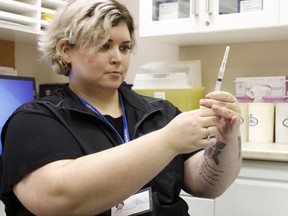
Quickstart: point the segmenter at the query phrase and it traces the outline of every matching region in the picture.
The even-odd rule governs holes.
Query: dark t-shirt
[[[32,104],[27,107],[10,119],[8,126],[5,130],[5,141],[3,159],[3,168],[1,187],[2,198],[8,210],[7,215],[33,215],[23,207],[12,191],[12,186],[21,180],[22,176],[44,165],[57,160],[66,159],[73,159],[112,147],[120,143],[117,137],[109,127],[79,104],[75,104],[68,109],[64,103],[62,107],[56,107],[45,104]],[[179,155],[153,179],[146,185],[142,188],[152,187],[153,212],[144,215],[170,216],[188,216],[188,205],[178,196],[183,186],[183,181],[184,161],[191,155]],[[142,106],[137,107],[139,102],[132,105],[133,101],[142,100],[132,93],[125,103],[130,133],[132,139],[140,136],[161,127],[171,120],[164,115],[166,103],[160,102],[157,106],[153,103],[153,109],[147,121],[142,121],[143,116],[147,116],[143,110]],[[118,130],[122,131],[121,118],[117,119],[109,119]],[[141,127],[135,127],[140,120],[143,124]],[[110,209],[108,211],[100,215],[110,215]],[[173,113],[171,109],[167,109],[168,112]],[[68,96],[69,101],[72,96]],[[75,108],[76,105],[80,107]]]

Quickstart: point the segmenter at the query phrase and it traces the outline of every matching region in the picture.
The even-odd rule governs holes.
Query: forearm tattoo
[[[213,160],[215,163],[215,164],[219,165],[219,155],[221,154],[221,150],[226,146],[226,144],[218,141],[215,145],[209,148],[208,148],[204,151],[204,155],[206,155],[206,157],[204,157],[204,160],[201,165],[199,169],[199,175],[202,176],[205,181],[209,184],[213,186],[215,186],[221,175],[224,171],[216,169],[215,168],[215,167],[210,165],[208,159],[208,158]]]
[[[223,170],[216,169],[216,166],[211,165],[211,161],[213,161],[216,165],[220,166],[219,155],[220,155],[222,150],[225,148],[226,144],[218,141],[215,145],[206,149],[205,148],[204,155],[205,155],[204,160],[199,168],[198,172],[200,176],[202,176],[205,181],[209,184],[213,186],[216,186],[216,184],[219,179],[224,172]],[[240,135],[238,138],[239,151],[238,154],[238,160],[242,159],[241,158],[241,155],[242,143]]]
[[[204,153],[204,155],[208,155],[206,156],[211,159],[218,165],[219,165],[219,155],[221,154],[221,150],[227,145],[225,143],[221,142],[218,141],[216,144],[211,147],[207,148]]]
[[[201,165],[199,169],[199,175],[202,176],[205,181],[209,184],[213,186],[216,186],[216,184],[218,181],[221,175],[224,171],[215,169],[215,168],[210,165],[208,161],[207,157],[205,157],[204,160]]]
[[[242,151],[242,141],[241,136],[238,136],[239,152],[238,153],[238,160],[240,160]]]

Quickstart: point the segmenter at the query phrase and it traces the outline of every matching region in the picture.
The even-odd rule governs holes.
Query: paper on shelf
[[[17,70],[11,67],[8,67],[0,66],[0,75],[8,75],[17,76]]]

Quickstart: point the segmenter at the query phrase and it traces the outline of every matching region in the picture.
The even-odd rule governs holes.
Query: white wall
[[[274,41],[260,42],[246,43],[224,44],[220,44],[200,46],[181,47],[179,50],[179,60],[199,59],[201,60],[202,68],[202,82],[207,92],[212,91],[214,88],[226,45],[230,45],[231,48],[229,54],[222,86],[222,90],[228,91],[235,95],[236,85],[234,81],[238,77],[267,76],[288,76],[288,63],[287,59],[288,55],[288,40],[286,41]]]

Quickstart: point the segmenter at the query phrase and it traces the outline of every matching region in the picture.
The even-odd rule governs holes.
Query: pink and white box
[[[269,91],[266,96],[273,97],[284,97],[288,96],[288,76],[268,76],[266,77],[237,77],[235,81],[236,83],[236,95],[239,96],[249,96],[249,91],[250,93],[253,88],[258,88],[262,87],[265,91],[265,87],[266,87],[266,91]]]

